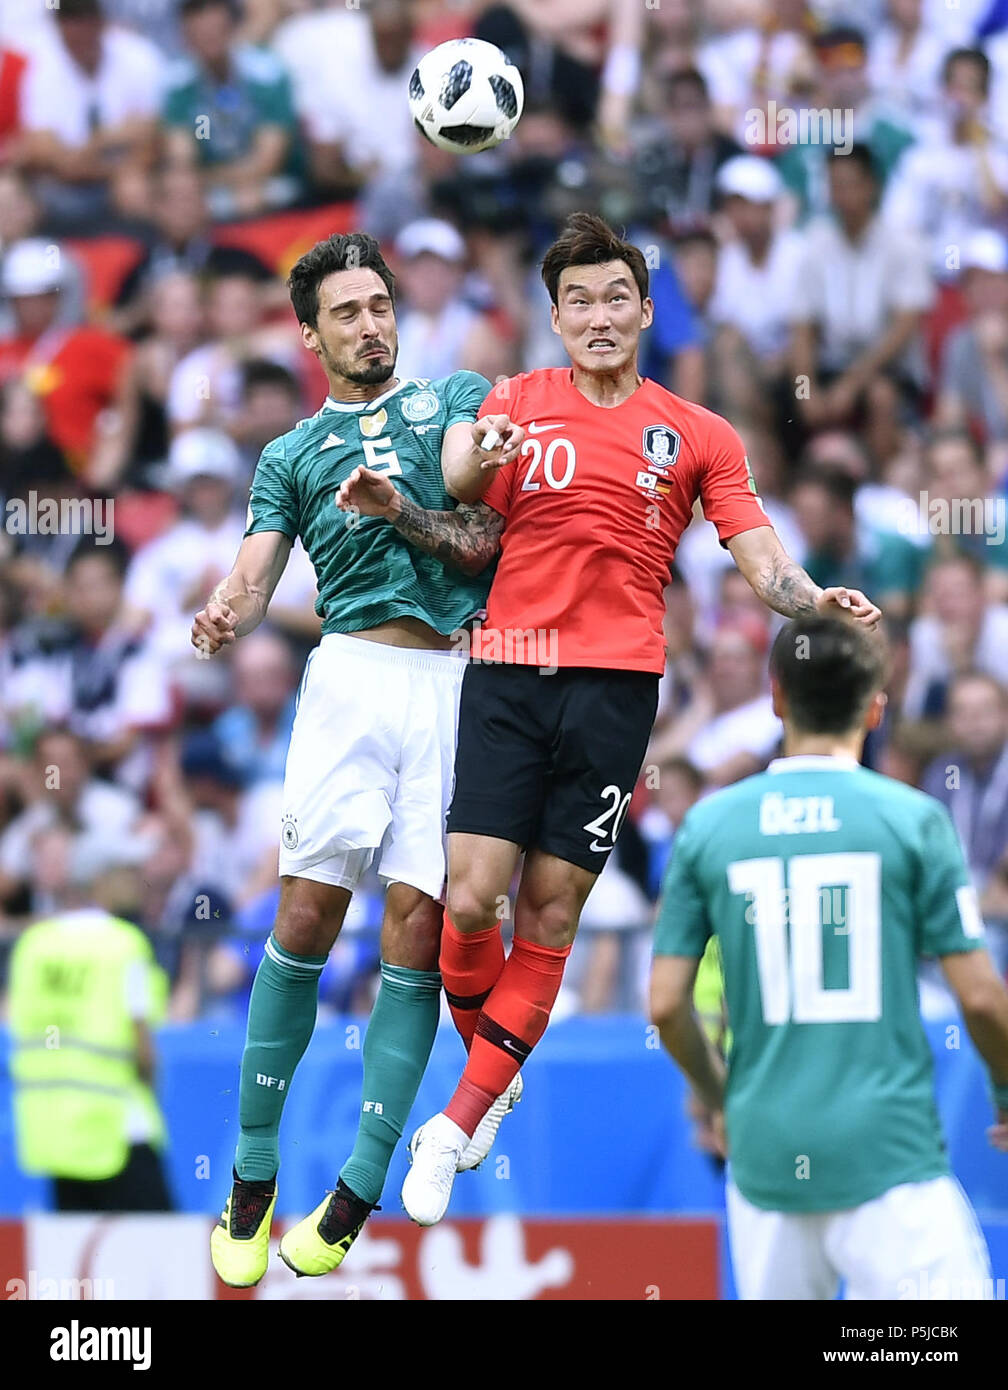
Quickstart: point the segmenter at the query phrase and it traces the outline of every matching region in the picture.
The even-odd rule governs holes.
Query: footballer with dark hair
[[[570,368],[539,370],[500,382],[482,405],[525,431],[518,458],[468,480],[483,498],[465,519],[416,508],[388,479],[357,469],[341,490],[342,504],[385,519],[419,547],[457,565],[485,564],[501,550],[483,625],[474,631],[461,700],[454,794],[449,815],[449,889],[439,961],[449,1004],[468,1051],[468,1062],[450,1103],[415,1133],[402,1201],[413,1220],[428,1226],[444,1216],[456,1171],[490,1146],[502,1117],[521,1091],[520,1068],[546,1029],[585,900],[612,849],[628,808],[654,720],[659,678],[664,669],[663,597],[677,545],[697,499],[744,576],[768,606],[788,616],[845,612],[853,622],[873,627],[881,613],[862,593],[841,587],[822,590],[785,552],[762,507],[741,440],[726,420],[639,375],[638,344],[653,315],[646,258],[598,217],[574,214],[543,260],[542,272],[552,303],[552,324],[571,360]],[[523,852],[511,953],[505,960],[498,915]]]

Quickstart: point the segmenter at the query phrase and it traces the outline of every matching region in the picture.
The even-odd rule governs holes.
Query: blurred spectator
[[[809,44],[810,25],[805,0],[758,0],[741,6],[715,7],[711,17],[728,21],[725,31],[707,39],[697,47],[697,65],[705,77],[720,127],[738,139],[746,139],[746,114],[755,106],[765,106],[770,99],[782,105],[808,84],[814,61]]]
[[[12,168],[0,166],[0,254],[4,254],[21,242],[37,237],[43,221],[43,210],[26,177]],[[54,322],[61,324],[77,324],[85,317],[86,288],[85,275],[75,256],[60,248],[60,268],[59,305]],[[0,300],[0,337],[16,334],[16,321],[9,302]]]
[[[803,248],[799,235],[776,229],[775,220],[784,185],[770,161],[743,154],[724,163],[717,174],[716,185],[732,238],[719,249],[716,280],[708,313],[716,331],[717,391],[729,415],[739,412],[775,423],[772,401],[785,392],[790,410],[794,395],[786,372],[789,365],[790,320]]]
[[[990,71],[988,60],[980,49],[960,49],[947,54],[943,67],[943,115],[931,122],[916,146],[904,154],[887,189],[883,212],[886,221],[896,228],[911,229],[927,239],[935,274],[947,279],[957,263],[952,248],[962,249],[973,227],[1002,219],[1008,210],[1008,147],[992,126],[988,105]]]
[[[123,577],[127,559],[119,543],[100,544],[84,537],[71,555],[65,574],[63,606],[68,621],[60,626],[42,625],[29,634],[14,658],[2,698],[10,719],[36,718],[46,725],[62,724],[85,742],[90,766],[115,778],[119,784],[140,790],[149,772],[148,737],[169,727],[174,713],[163,668],[131,622],[123,602]]]
[[[546,5],[535,0],[512,0],[507,4],[491,4],[477,19],[476,36],[500,46],[519,68],[530,98],[547,100],[575,125],[584,126],[597,119],[601,138],[615,149],[623,149],[633,95],[639,82],[644,19],[643,7],[614,0],[551,0]]]
[[[765,659],[769,644],[767,628],[762,620],[736,619],[715,632],[704,673],[697,682],[689,705],[653,744],[649,758],[660,766],[669,757],[684,756],[700,771],[711,786],[726,785],[761,769],[773,754],[781,738],[781,724],[772,711],[769,693],[762,689],[765,679]]]
[[[922,552],[908,539],[891,531],[880,530],[856,520],[854,502],[856,484],[847,474],[821,469],[800,472],[790,496],[795,516],[806,543],[803,564],[814,581],[824,588],[843,583],[872,594],[885,613],[894,618],[908,617],[914,597],[920,585],[923,562]]]
[[[244,787],[263,779],[282,782],[296,703],[297,675],[288,643],[269,630],[258,630],[236,645],[232,660],[233,695],[230,708],[218,717],[213,726],[223,757],[237,772]]]
[[[923,0],[888,0],[886,7],[886,22],[870,37],[868,51],[868,79],[873,96],[890,107],[913,130],[932,113],[939,98],[940,71],[945,48],[943,38],[925,23],[923,17]]]
[[[867,146],[879,184],[884,184],[915,137],[884,98],[873,97],[869,83],[866,43],[862,31],[842,21],[816,34],[812,40],[816,63],[813,83],[806,99],[793,101],[792,108],[799,117],[799,141],[788,146],[778,157],[778,167],[786,184],[798,200],[802,214],[820,215],[827,213],[831,195],[830,172],[837,162],[846,164],[853,142]],[[800,120],[802,111],[810,111],[809,138],[803,139]],[[825,126],[818,113],[827,113]]]
[[[946,805],[961,839],[981,905],[998,926],[991,940],[1002,972],[1008,967],[1008,912],[999,880],[1008,861],[1008,694],[999,682],[987,674],[967,670],[957,674],[948,687],[946,718],[948,745],[927,767],[921,781],[921,788]]]
[[[48,228],[63,232],[94,232],[100,223],[138,214],[143,204],[137,197],[137,175],[145,171],[153,154],[165,63],[148,39],[106,22],[98,0],[60,0],[48,41],[33,49],[24,79],[21,135],[7,146],[8,159],[36,179],[36,188],[46,209]]]
[[[922,316],[934,297],[924,253],[911,232],[893,231],[876,213],[878,182],[872,157],[865,145],[854,145],[847,157],[830,160],[830,200],[835,219],[815,219],[804,233],[803,255],[792,298],[792,367],[798,382],[796,394],[804,422],[812,429],[859,420],[877,457],[886,457],[894,449],[901,403],[908,397],[913,401],[920,384],[921,364],[916,350]]]
[[[640,817],[640,829],[649,847],[649,889],[652,900],[657,900],[668,863],[675,834],[687,812],[703,793],[705,786],[703,775],[687,758],[673,754],[654,766],[653,794],[651,803]]]
[[[167,404],[172,377],[178,363],[195,351],[204,338],[204,315],[199,284],[194,274],[181,270],[167,270],[150,284],[144,296],[150,328],[136,347],[121,378],[113,416],[94,453],[88,477],[95,486],[147,490],[159,487],[170,444]]]
[[[435,381],[463,368],[481,373],[491,381],[516,369],[514,354],[497,324],[466,300],[463,290],[466,247],[456,228],[443,221],[427,219],[408,224],[397,236],[394,249],[399,260],[398,287],[401,299],[397,314],[399,349],[396,368],[398,378],[424,377]]]
[[[196,169],[184,166],[166,166],[154,177],[150,229],[151,235],[138,260],[122,281],[116,295],[116,321],[121,331],[134,331],[147,320],[150,306],[146,301],[152,289],[170,272],[190,273],[195,276],[214,276],[241,273],[263,283],[273,282],[272,272],[260,258],[244,248],[214,244],[211,238],[212,228],[202,182]]]
[[[170,163],[200,169],[211,214],[216,219],[256,213],[291,203],[301,189],[301,164],[298,127],[287,74],[279,60],[267,50],[241,44],[237,39],[238,8],[234,0],[182,0],[179,9],[187,56],[171,74],[164,102],[165,150]]]
[[[93,777],[83,741],[65,729],[40,732],[34,744],[29,783],[29,804],[0,834],[0,900],[12,911],[11,904],[20,901],[20,910],[38,914],[54,910],[54,900],[32,876],[32,844],[44,832],[61,830],[74,842],[85,835],[92,853],[100,843],[113,855],[136,833],[141,811],[136,797],[124,788]]]
[[[927,527],[933,556],[947,558],[960,554],[971,556],[984,568],[985,594],[994,602],[1008,602],[1008,545],[1005,538],[1006,502],[1004,497],[996,495],[992,481],[986,471],[983,454],[973,437],[964,431],[939,429],[930,436],[925,449],[925,481],[928,512]],[[939,503],[947,507],[947,522],[939,508]]]
[[[964,554],[935,563],[928,572],[924,596],[926,610],[913,621],[910,632],[910,664],[903,706],[904,716],[910,720],[940,720],[946,712],[949,685],[957,673],[976,669],[1003,683],[1008,683],[1008,605],[985,604],[983,568],[978,561]]]
[[[300,375],[313,360],[302,348],[298,331],[289,317],[276,325],[263,322],[268,304],[263,284],[247,270],[232,266],[210,277],[206,289],[205,315],[208,340],[181,359],[172,373],[166,406],[170,428],[174,431],[197,425],[210,425],[225,428],[235,425],[241,410],[244,364],[250,359],[268,358]]]
[[[164,983],[145,933],[117,915],[115,869],[128,858],[128,847],[95,846],[83,840],[71,852],[68,889],[57,913],[28,927],[18,939],[11,956],[9,1005],[13,1048],[11,1064],[18,1159],[23,1170],[54,1179],[55,1209],[66,1213],[166,1211],[173,1207],[161,1161],[166,1129],[154,1092],[155,1052],[151,1027],[163,1017]]]
[[[247,473],[251,477],[262,450],[272,440],[294,428],[304,413],[301,384],[287,368],[272,360],[251,358],[245,361],[242,368],[241,410],[232,426],[232,434],[240,445]]]
[[[670,72],[662,81],[661,132],[635,151],[634,162],[641,218],[656,227],[708,216],[712,210],[716,175],[721,165],[742,151],[735,141],[717,130],[706,82],[694,67]]]
[[[936,423],[970,429],[986,440],[1008,441],[1008,241],[1001,232],[980,228],[969,235],[960,251],[961,288],[969,316],[966,322],[953,329],[944,343],[935,415]]]
[[[18,243],[7,252],[0,266],[0,287],[12,311],[16,327],[14,336],[0,339],[0,382],[19,376],[43,400],[48,435],[64,452],[74,470],[85,477],[103,412],[113,404],[130,354],[129,343],[117,336],[90,325],[69,326],[59,323],[60,294],[63,283],[63,253],[60,246],[32,238]]]
[[[413,6],[406,0],[373,0],[364,12],[335,2],[294,15],[279,26],[269,45],[291,73],[294,104],[306,134],[312,182],[318,191],[329,196],[350,194],[382,174],[402,173],[409,162],[415,129],[405,97],[411,73],[423,50],[414,43]]]

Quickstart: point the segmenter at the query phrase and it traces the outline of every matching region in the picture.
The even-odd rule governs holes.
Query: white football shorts
[[[327,634],[310,654],[303,674],[285,770],[279,872],[353,890],[379,850],[378,873],[386,880],[406,883],[437,899],[442,894],[446,872],[445,819],[452,792],[458,709],[466,658],[463,652],[401,648],[341,634]]]
[[[726,1187],[728,1230],[737,1291],[742,1300],[835,1300],[842,1280],[847,1300],[980,1300],[994,1297],[987,1245],[967,1198],[955,1178],[944,1176],[924,1181],[897,1185],[869,1202],[838,1212],[799,1213],[764,1210],[750,1203],[729,1178]]]

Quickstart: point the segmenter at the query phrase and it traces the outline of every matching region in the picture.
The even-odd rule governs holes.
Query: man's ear
[[[302,323],[300,326],[302,341],[307,350],[315,355],[319,355],[319,341],[316,329],[307,323]]]
[[[653,301],[649,296],[643,300],[642,307],[642,317],[641,327],[644,331],[652,325],[654,313],[654,306]]]
[[[870,732],[876,730],[882,722],[887,704],[887,695],[880,690],[873,697],[868,709],[865,720],[865,729]]]
[[[557,304],[551,304],[551,327],[553,332],[559,336],[560,335],[559,316]]]
[[[788,708],[786,698],[782,689],[776,678],[771,676],[770,681],[773,713],[783,721],[787,718]]]

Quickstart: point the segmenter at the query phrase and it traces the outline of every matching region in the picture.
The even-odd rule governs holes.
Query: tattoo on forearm
[[[497,553],[504,517],[484,503],[462,504],[452,511],[435,511],[423,509],[404,496],[400,512],[392,524],[409,542],[445,563],[472,575],[480,573]]]
[[[761,595],[770,607],[787,617],[796,618],[816,612],[816,601],[821,591],[802,567],[786,555],[778,555],[772,560],[769,570],[763,577]]]

